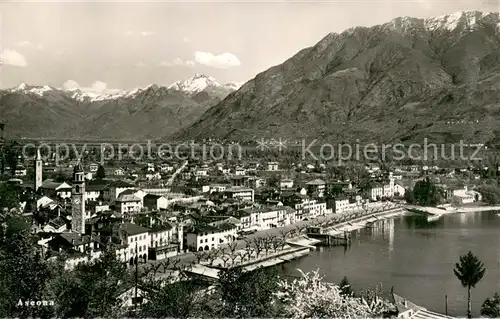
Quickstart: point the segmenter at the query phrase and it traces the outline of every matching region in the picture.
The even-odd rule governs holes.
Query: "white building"
[[[219,225],[217,227],[208,225],[196,225],[185,231],[186,247],[192,251],[199,251],[216,249],[221,245],[226,244],[236,239],[237,233],[237,226],[228,223]]]
[[[118,211],[123,214],[126,213],[136,213],[140,212],[142,207],[141,200],[137,197],[131,194],[122,194],[118,196],[118,197],[115,201],[117,208]]]
[[[238,176],[244,176],[246,174],[246,170],[244,168],[238,167],[235,170],[235,175]]]
[[[169,200],[164,196],[151,194],[147,194],[143,199],[144,207],[146,207],[151,210],[156,210],[167,209],[167,208],[169,204]]]
[[[261,212],[257,214],[256,218],[257,224],[261,230],[273,228],[282,227],[291,224],[293,219],[291,215],[294,210],[289,207],[285,206],[270,206],[268,207],[264,207]]]
[[[227,185],[221,184],[212,184],[208,185],[209,189],[208,192],[211,193],[216,193],[223,192],[228,188]]]
[[[52,180],[45,180],[40,188],[42,191],[42,193],[48,196],[54,197],[66,198],[70,198],[71,196],[71,192],[72,186],[64,182],[55,182]]]
[[[198,168],[195,172],[195,176],[208,176],[208,168],[202,167],[200,168]]]
[[[406,192],[406,190],[402,185],[396,184],[394,186],[394,196],[404,197],[404,196]]]
[[[293,188],[294,182],[292,179],[282,179],[280,182],[280,188],[283,189],[289,189]]]
[[[234,187],[227,189],[223,192],[227,198],[240,199],[251,202],[254,202],[254,190],[249,188],[241,187]]]
[[[15,169],[14,171],[14,175],[17,177],[19,177],[26,176],[27,174],[27,170],[22,165],[18,165]]]
[[[163,172],[170,172],[174,171],[174,166],[165,163],[160,165],[160,170]]]
[[[303,219],[309,217],[309,218],[313,218],[319,216],[324,215],[327,213],[326,202],[321,202],[314,199],[303,199],[301,203],[297,204],[293,207],[297,210],[297,217],[303,217],[298,219]]]
[[[144,261],[148,260],[148,249],[151,243],[150,235],[149,233],[150,229],[131,223],[123,223],[118,225],[119,230],[124,234],[124,240],[127,245],[123,251],[125,254],[119,257],[123,261],[127,261],[131,264],[133,264],[135,257]]]
[[[156,225],[151,228],[150,233],[151,242],[149,251],[150,253],[150,259],[159,260],[171,257],[177,255],[179,249],[179,245],[175,242],[177,239],[174,235],[175,227],[169,223],[165,223],[161,225]]]
[[[268,162],[267,166],[267,170],[270,171],[278,171],[279,163],[275,162]]]
[[[348,199],[336,199],[335,202],[335,213],[342,213],[348,210],[350,205],[349,205],[350,203]]]
[[[123,181],[113,181],[112,183],[108,184],[106,188],[104,189],[103,196],[105,200],[113,201],[116,200],[121,193],[127,190],[133,190],[134,186],[133,185]]]
[[[384,187],[379,185],[378,185],[368,189],[367,194],[367,196],[370,200],[375,201],[379,200],[380,199],[384,196]]]
[[[463,189],[454,190],[453,193],[452,200],[454,203],[461,204],[473,203],[474,202],[479,201],[483,198],[479,192],[471,190],[467,190],[469,189],[465,185]]]
[[[162,177],[160,172],[150,172],[145,175],[145,178],[150,181],[153,180],[160,180]]]
[[[95,163],[91,163],[89,166],[89,171],[94,173],[95,171],[96,173],[99,167],[99,165]]]
[[[376,201],[384,197],[386,198],[390,198],[394,197],[395,193],[395,185],[394,181],[393,172],[389,173],[389,183],[387,184],[382,185],[378,184],[375,186],[368,190],[368,194],[367,195],[370,200],[375,201]]]

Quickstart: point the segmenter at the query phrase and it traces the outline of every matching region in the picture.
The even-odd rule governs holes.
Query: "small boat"
[[[428,216],[427,218],[427,222],[434,222],[439,220],[441,216],[439,215],[431,215],[433,216]]]
[[[495,214],[500,217],[500,212],[498,213]]]

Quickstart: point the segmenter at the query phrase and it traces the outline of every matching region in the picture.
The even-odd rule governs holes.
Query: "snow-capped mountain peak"
[[[39,96],[43,96],[45,92],[52,91],[51,87],[47,85],[39,86],[30,86],[25,83],[22,83],[16,87],[9,90],[11,92],[18,92],[26,94],[34,94]]]
[[[440,29],[452,31],[460,27],[468,29],[473,29],[476,25],[478,21],[488,17],[494,18],[498,19],[498,13],[485,12],[473,11],[462,11],[454,13],[435,17],[426,19],[424,22],[426,29],[433,31],[433,30]]]
[[[108,100],[112,100],[120,98],[133,98],[150,89],[159,87],[154,83],[144,87],[139,87],[128,91],[116,89],[108,89],[102,92],[98,92],[81,88],[75,88],[67,89],[59,88],[55,89],[47,85],[39,86],[32,86],[25,83],[22,83],[17,86],[6,90],[9,92],[14,92],[42,97],[49,92],[60,93],[80,102],[92,102]],[[220,84],[215,78],[201,74],[196,74],[191,78],[184,81],[178,81],[167,87],[168,90],[180,91],[189,95],[193,95],[208,89],[213,90],[222,89],[223,92],[232,91],[239,89],[243,83],[232,83]]]
[[[172,90],[181,91],[190,94],[195,94],[200,92],[204,90],[209,87],[223,87],[220,83],[212,77],[201,74],[196,74],[191,78],[184,81],[176,81],[167,88]]]
[[[237,82],[235,83],[225,83],[223,86],[229,89],[237,91],[235,90],[237,90],[246,82]]]
[[[405,32],[409,31],[411,32],[417,29],[427,30],[432,32],[439,31],[451,32],[456,30],[460,32],[469,32],[475,30],[478,25],[482,22],[497,24],[497,29],[500,28],[500,20],[498,12],[461,11],[455,13],[422,19],[405,16],[394,19],[384,25],[387,27]]]

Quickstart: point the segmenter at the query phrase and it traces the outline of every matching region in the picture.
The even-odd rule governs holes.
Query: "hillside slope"
[[[498,81],[500,74],[500,21],[498,13],[461,12],[429,19],[398,18],[388,23],[368,28],[356,27],[337,34],[329,34],[314,46],[304,49],[280,65],[275,66],[258,75],[204,114],[191,126],[174,134],[173,139],[196,139],[209,138],[235,140],[255,140],[259,138],[280,138],[289,140],[320,139],[336,142],[371,142],[420,141],[427,136],[430,141],[452,143],[462,139],[471,143],[491,141],[500,136],[497,128],[500,123],[500,85]]]

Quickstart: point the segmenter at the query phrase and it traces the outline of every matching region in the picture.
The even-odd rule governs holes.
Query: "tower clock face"
[[[74,200],[75,205],[76,204],[79,204],[80,202],[80,200],[78,198]]]

